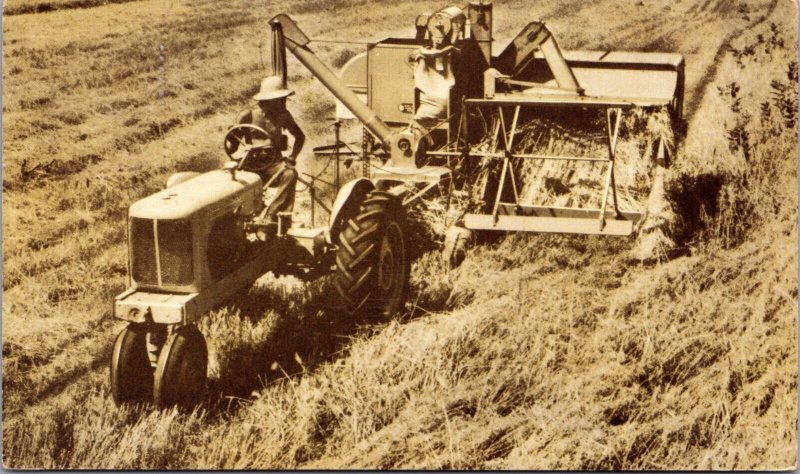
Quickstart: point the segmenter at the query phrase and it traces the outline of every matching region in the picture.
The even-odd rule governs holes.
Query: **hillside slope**
[[[343,12],[324,25],[298,1],[269,12],[243,8],[219,14],[217,3],[172,4],[173,11],[136,9],[138,2],[92,8],[101,18],[141,11],[133,23],[111,26],[103,38],[91,28],[45,45],[22,24],[67,25],[83,17],[80,9],[7,17],[4,166],[4,463],[7,467],[194,468],[379,468],[754,469],[791,467],[796,464],[796,376],[797,238],[795,10],[791,2],[688,2],[607,0],[602,2],[537,2],[535,16],[519,18],[524,1],[497,5],[498,36],[509,37],[536,16],[547,20],[565,48],[675,50],[686,55],[689,121],[685,141],[671,169],[667,187],[680,220],[673,230],[680,249],[658,262],[644,264],[627,260],[628,240],[519,234],[473,250],[459,269],[448,272],[433,252],[414,263],[412,305],[392,322],[350,321],[326,310],[327,285],[264,278],[236,303],[204,317],[199,326],[210,342],[210,393],[198,412],[188,414],[137,407],[115,408],[109,398],[106,367],[112,339],[121,326],[108,318],[108,302],[124,286],[125,254],[121,221],[128,203],[157,187],[173,170],[217,166],[220,130],[243,105],[263,72],[253,39],[270,14],[289,10],[311,34],[345,38],[410,28],[419,3],[386,4],[359,25],[363,2],[328,2]],[[313,133],[321,135],[332,104],[318,85],[292,61],[292,80],[302,98],[291,105]],[[162,64],[152,58],[166,46],[166,89],[157,87]],[[319,47],[331,62],[341,51]],[[52,70],[63,84],[53,84],[42,72]]]

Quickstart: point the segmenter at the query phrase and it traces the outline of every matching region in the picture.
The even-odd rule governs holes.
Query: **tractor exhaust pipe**
[[[273,34],[273,61],[283,55],[282,78],[286,81],[285,53],[281,53],[284,44],[313,75],[365,125],[387,148],[391,147],[393,133],[387,125],[342,82],[337,75],[326,66],[308,47],[310,40],[297,26],[291,18],[284,14],[279,14],[270,21]],[[274,61],[273,68],[277,67]]]

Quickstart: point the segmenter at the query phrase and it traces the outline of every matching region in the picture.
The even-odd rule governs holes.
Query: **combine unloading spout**
[[[284,14],[279,14],[270,21],[273,29],[273,57],[277,54],[274,51],[279,50],[280,46],[275,40],[282,37],[285,41],[285,45],[313,75],[365,125],[388,149],[391,145],[392,132],[389,127],[340,80],[338,76],[315,55],[307,46],[310,40],[297,26],[291,18]],[[285,75],[285,67],[281,74]],[[278,75],[278,71],[273,71]]]

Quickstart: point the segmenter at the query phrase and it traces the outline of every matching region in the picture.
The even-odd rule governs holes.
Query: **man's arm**
[[[243,124],[247,124],[252,123],[252,111],[248,109],[241,112],[240,112],[236,119],[236,121],[234,125]]]
[[[296,122],[290,113],[286,112],[284,125],[286,129],[294,138],[294,142],[290,156],[291,160],[296,160],[303,147],[305,140],[305,135]]]

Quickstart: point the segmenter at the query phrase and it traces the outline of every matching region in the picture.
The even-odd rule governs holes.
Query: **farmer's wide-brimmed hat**
[[[261,85],[259,92],[253,96],[254,100],[260,101],[277,99],[287,97],[293,95],[294,91],[284,87],[281,77],[277,76],[270,76],[263,79]]]

